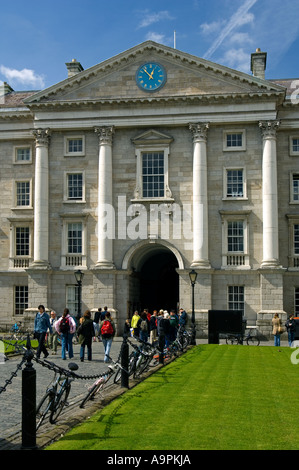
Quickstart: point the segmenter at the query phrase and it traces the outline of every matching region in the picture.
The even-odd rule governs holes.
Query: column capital
[[[51,133],[50,129],[34,129],[32,132],[35,137],[36,141],[36,145],[48,146]]]
[[[101,127],[98,127],[94,128],[95,133],[98,135],[100,145],[106,145],[104,144],[112,145],[112,140],[114,132],[115,132],[114,127],[115,126],[105,126]]]
[[[259,123],[259,127],[261,131],[262,135],[262,136],[264,139],[271,138],[276,138],[276,132],[279,126],[280,126],[280,122],[279,120],[275,120],[273,121],[260,121]]]
[[[194,144],[196,142],[202,141],[206,142],[207,138],[207,132],[209,128],[209,123],[205,123],[200,122],[196,123],[190,123],[189,126],[189,130],[192,132],[193,136],[193,140]]]

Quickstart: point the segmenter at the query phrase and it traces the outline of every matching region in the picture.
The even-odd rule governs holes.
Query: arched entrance
[[[131,247],[125,256],[122,265],[123,269],[128,269],[132,270],[130,285],[130,296],[129,302],[131,306],[131,310],[148,308],[150,312],[161,309],[167,310],[176,309],[179,302],[179,276],[177,272],[177,268],[184,269],[183,260],[178,250],[163,240],[144,240]]]
[[[140,271],[140,301],[141,309],[148,308],[150,312],[161,309],[165,310],[176,309],[179,301],[179,278],[176,269],[178,267],[178,263],[174,255],[170,251],[166,252],[156,253],[145,261]]]

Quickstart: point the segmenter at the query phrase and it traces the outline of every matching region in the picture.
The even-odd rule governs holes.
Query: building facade
[[[195,269],[198,275],[194,290],[195,308],[198,335],[207,332],[208,310],[242,309],[248,324],[255,325],[267,336],[270,332],[272,315],[277,311],[284,318],[291,312],[299,313],[299,121],[296,80],[265,80],[266,54],[258,50],[251,57],[252,76],[156,43],[148,41],[86,70],[75,60],[67,64],[68,77],[63,81],[40,92],[16,92],[5,82],[0,99],[0,201],[1,206],[0,235],[0,323],[31,322],[40,303],[60,314],[67,305],[74,315],[78,312],[78,287],[73,273],[79,269],[84,273],[82,285],[82,310],[107,306],[112,312],[121,334],[125,320],[136,309],[191,308],[190,270]]]

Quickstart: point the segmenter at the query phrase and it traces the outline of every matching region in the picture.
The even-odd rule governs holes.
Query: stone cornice
[[[222,94],[218,95],[214,94],[192,95],[176,95],[155,97],[151,96],[132,98],[119,97],[93,100],[67,100],[51,101],[29,104],[31,111],[36,109],[59,108],[71,108],[112,105],[142,104],[185,103],[195,104],[198,102],[207,102],[212,103],[226,102],[230,101],[234,103],[243,103],[247,100],[250,101],[258,99],[265,101],[277,101],[279,105],[283,103],[284,97],[280,92],[251,92],[249,93],[238,93]]]

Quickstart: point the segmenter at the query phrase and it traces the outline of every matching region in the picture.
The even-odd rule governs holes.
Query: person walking
[[[51,350],[53,355],[57,353],[58,335],[58,334],[55,327],[56,319],[56,313],[55,311],[51,311],[50,316],[50,322],[52,329],[52,333],[49,332],[48,339],[49,347]]]
[[[280,340],[281,330],[280,332],[281,326],[281,321],[278,314],[276,312],[272,320],[272,324],[273,328],[272,333],[274,336],[274,346],[280,346]]]
[[[111,317],[111,316],[110,312],[106,312],[105,318],[100,324],[100,330],[105,353],[104,358],[104,362],[107,363],[110,361],[109,357],[113,339],[116,331],[115,329],[115,325]]]
[[[87,357],[88,361],[92,361],[92,340],[95,335],[94,324],[91,318],[91,313],[88,309],[83,316],[83,320],[80,325],[77,331],[78,336],[80,345],[81,345],[80,350],[80,359],[82,363],[84,361],[85,349],[85,345],[87,348]]]
[[[295,315],[291,314],[289,315],[289,319],[286,321],[285,326],[287,330],[288,334],[288,343],[290,347],[291,347],[294,340],[295,339],[296,325],[295,321],[294,316]]]
[[[76,323],[72,317],[70,316],[69,309],[65,307],[62,317],[55,323],[55,327],[57,332],[61,337],[61,341],[62,359],[66,361],[66,351],[68,351],[69,359],[73,358],[74,354],[73,353],[73,347],[72,343],[73,335],[76,331]]]
[[[39,305],[38,308],[39,312],[36,315],[34,323],[34,335],[38,342],[38,346],[36,354],[36,358],[39,358],[42,351],[45,359],[49,354],[45,345],[45,339],[48,329],[51,335],[52,331],[52,327],[50,323],[50,319],[48,314],[47,314],[43,305]]]

